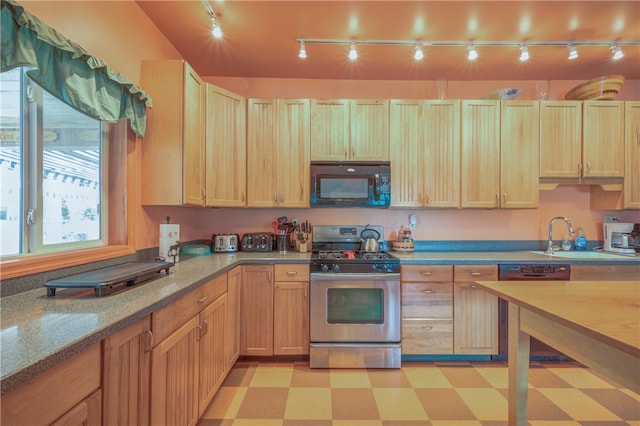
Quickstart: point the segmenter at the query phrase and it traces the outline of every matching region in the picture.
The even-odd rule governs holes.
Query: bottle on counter
[[[578,251],[585,251],[587,247],[587,241],[582,227],[580,227],[579,226],[577,235],[574,242],[574,249]]]
[[[563,240],[562,243],[561,247],[563,251],[570,251],[572,245],[568,235],[565,235]]]

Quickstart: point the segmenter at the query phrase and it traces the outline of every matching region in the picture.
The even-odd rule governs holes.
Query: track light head
[[[414,59],[420,61],[418,60],[422,60],[424,58],[424,54],[422,48],[422,47],[418,42],[415,47]]]
[[[577,59],[579,55],[578,54],[577,50],[573,43],[569,43],[567,46],[569,52],[568,57],[569,60]]]
[[[477,59],[478,58],[478,54],[473,43],[469,43],[467,44],[468,54],[468,60],[472,61]]]
[[[356,49],[356,44],[355,42],[351,42],[350,45],[350,50],[348,56],[349,59],[352,60],[352,61],[357,59],[358,57],[358,53]]]
[[[222,37],[222,31],[220,26],[215,15],[211,15],[212,30],[212,34],[214,38],[219,39]]]
[[[522,62],[528,61],[530,57],[527,46],[525,44],[521,44],[520,47],[520,51],[521,51],[519,59]]]
[[[300,41],[300,48],[299,52],[298,57],[302,59],[306,59],[307,57],[307,55],[304,41]]]
[[[623,53],[621,48],[616,42],[612,42],[610,45],[610,49],[612,53],[612,59],[614,60],[618,60],[623,58],[624,57],[624,53]]]

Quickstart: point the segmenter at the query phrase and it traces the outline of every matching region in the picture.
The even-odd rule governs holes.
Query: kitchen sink
[[[620,254],[607,253],[599,251],[557,251],[552,254],[548,254],[544,251],[532,251],[532,253],[541,255],[549,257],[573,259],[619,259],[622,257],[634,257]]]

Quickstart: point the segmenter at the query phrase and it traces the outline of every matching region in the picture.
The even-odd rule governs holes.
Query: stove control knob
[[[375,272],[383,272],[383,265],[376,264],[372,264],[371,267],[372,271]]]
[[[334,264],[332,268],[334,272],[340,272],[340,265],[338,264]]]

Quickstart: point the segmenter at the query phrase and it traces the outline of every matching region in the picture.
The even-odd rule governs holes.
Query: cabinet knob
[[[586,174],[590,173],[591,169],[591,164],[588,160],[586,163],[585,172]]]
[[[422,329],[425,330],[432,330],[433,328],[433,326],[422,326]]]

